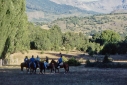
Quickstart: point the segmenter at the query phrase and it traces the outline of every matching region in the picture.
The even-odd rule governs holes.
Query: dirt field
[[[38,75],[39,69],[37,70],[37,74],[31,74],[33,75],[27,74],[24,70],[24,73],[21,73],[20,68],[19,66],[6,66],[0,67],[0,85],[127,85],[127,69],[107,69],[89,68],[85,68],[83,64],[82,66],[75,67],[71,66],[70,68],[70,72],[65,74],[64,73],[64,69],[60,69],[60,73],[50,73],[50,70],[46,70],[46,73],[44,74],[39,74]]]

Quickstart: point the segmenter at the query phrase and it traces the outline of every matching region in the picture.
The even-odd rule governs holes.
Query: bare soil
[[[25,70],[24,73],[21,73],[20,68],[20,66],[6,66],[0,67],[0,85],[127,85],[127,69],[108,69],[90,68],[85,68],[84,65],[76,67],[72,66],[70,68],[70,72],[65,74],[64,71],[65,70],[61,68],[60,71],[60,73],[50,73],[50,70],[46,70],[46,73],[44,74],[39,74],[39,69],[37,69],[37,74],[27,74]]]

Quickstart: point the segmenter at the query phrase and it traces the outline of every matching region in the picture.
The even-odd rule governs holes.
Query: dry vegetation
[[[126,22],[127,24],[126,18],[127,20],[127,14],[110,14],[106,15],[101,15],[86,17],[81,17],[83,18],[77,17],[71,17],[60,19],[54,21],[49,25],[53,25],[55,24],[59,26],[61,28],[62,32],[66,32],[70,31],[77,32],[83,32],[85,34],[90,34],[106,30],[114,30],[114,31],[119,33],[122,34],[126,34],[127,32],[127,28],[126,30],[127,25]]]

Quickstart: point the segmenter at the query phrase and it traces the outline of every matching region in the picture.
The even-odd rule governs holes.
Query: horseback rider
[[[48,67],[46,66],[50,66],[49,65],[48,61],[49,63],[48,58],[46,55],[46,59],[44,63],[46,69]]]
[[[36,61],[40,61],[40,59],[38,55],[37,54]]]
[[[36,67],[35,60],[34,56],[32,54],[32,57],[30,59],[29,68],[31,64],[34,63],[34,67]]]
[[[47,60],[49,60],[47,56],[46,57],[46,62],[49,63],[49,61]]]
[[[40,59],[38,55],[37,55],[36,59],[35,59],[37,63],[38,67],[40,67],[39,63],[40,61]]]
[[[57,68],[60,68],[60,64],[63,62],[62,55],[60,52],[60,58],[58,60],[58,64]]]
[[[27,55],[24,59],[24,62],[25,64],[28,59],[28,57]]]

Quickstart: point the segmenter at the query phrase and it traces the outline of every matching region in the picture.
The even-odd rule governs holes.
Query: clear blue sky
[[[84,1],[88,2],[93,1],[99,1],[97,0],[78,0],[80,1]]]

